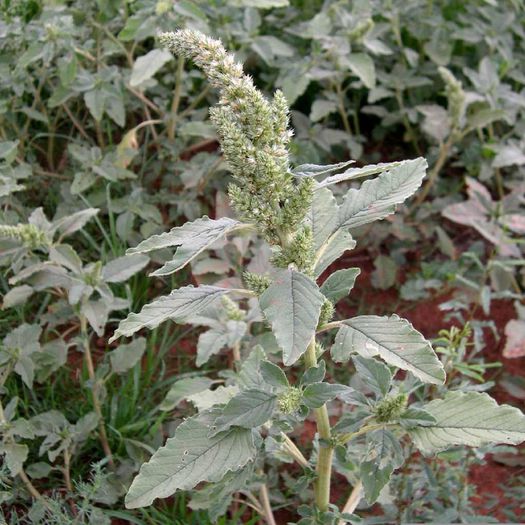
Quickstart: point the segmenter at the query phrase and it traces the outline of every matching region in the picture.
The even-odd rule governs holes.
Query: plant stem
[[[106,457],[111,468],[115,466],[107,435],[106,429],[98,393],[98,383],[96,377],[89,341],[87,330],[87,321],[84,315],[80,315],[80,325],[84,347],[84,351],[88,373],[92,386],[91,390],[93,407],[98,417],[99,438]]]
[[[177,67],[175,86],[174,94],[171,107],[171,113],[167,131],[168,138],[172,140],[174,139],[177,120],[177,116],[181,98],[182,84],[182,78],[184,70],[184,59],[181,57],[179,57]]]
[[[426,183],[421,192],[419,192],[409,212],[411,212],[418,208],[420,204],[424,201],[430,191],[436,180],[448,157],[451,148],[454,142],[453,137],[455,133],[451,133],[449,137],[445,143],[442,143],[439,149],[439,155],[435,165],[430,172],[429,177],[426,182]]]
[[[363,494],[363,486],[361,481],[358,481],[352,490],[347,501],[342,509],[342,513],[352,514],[355,510],[361,499]],[[344,519],[340,519],[337,525],[343,525],[347,523]]]
[[[315,485],[315,501],[318,508],[323,512],[327,510],[330,499],[330,489],[333,449],[332,445],[329,444],[331,440],[331,431],[327,408],[325,404],[320,408],[314,409],[314,413],[316,418],[318,434],[320,439],[318,456],[316,468],[317,478]],[[317,359],[315,349],[315,336],[308,346],[305,356],[305,364],[308,369],[317,366]]]
[[[302,453],[288,436],[283,432],[281,432],[281,436],[283,439],[283,447],[284,451],[288,453],[298,464],[304,468],[309,468],[309,463]]]
[[[260,500],[264,510],[264,514],[266,521],[269,525],[276,525],[276,523],[271,506],[268,490],[266,483],[263,483],[260,489]]]

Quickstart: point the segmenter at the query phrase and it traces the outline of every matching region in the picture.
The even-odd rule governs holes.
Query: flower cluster
[[[302,392],[301,389],[293,386],[289,386],[287,390],[280,394],[278,398],[278,406],[280,411],[285,414],[290,414],[296,412],[300,408],[302,396]]]
[[[19,224],[15,226],[5,225],[0,225],[0,237],[14,239],[16,239],[29,249],[35,249],[47,246],[51,243],[45,232],[41,230],[33,224]]]
[[[377,404],[374,410],[376,420],[381,423],[388,423],[397,420],[401,414],[405,411],[407,405],[408,397],[405,393],[401,393],[395,396],[390,396],[383,399]]]
[[[439,67],[439,73],[445,84],[445,88],[448,104],[448,111],[452,121],[452,127],[455,131],[462,127],[465,113],[465,93],[462,86],[462,83],[456,79],[452,73],[446,67]]]
[[[213,86],[219,89],[220,95],[219,104],[210,110],[210,117],[216,127],[224,155],[229,164],[235,182],[229,186],[229,195],[233,206],[244,219],[256,223],[267,240],[274,244],[281,244],[292,236],[305,215],[312,199],[313,181],[306,179],[297,182],[289,169],[288,144],[292,133],[289,127],[289,111],[284,95],[278,90],[272,101],[267,100],[254,85],[252,79],[243,73],[242,66],[236,62],[232,54],[227,53],[220,41],[208,37],[197,31],[185,29],[174,32],[164,33],[159,36],[161,44],[176,54],[193,60],[204,72]]]

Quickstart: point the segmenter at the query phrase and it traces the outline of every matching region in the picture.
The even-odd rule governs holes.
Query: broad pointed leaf
[[[506,405],[498,405],[495,400],[485,393],[471,392],[449,392],[444,399],[434,400],[422,407],[427,412],[435,418],[435,423],[418,427],[409,431],[417,447],[427,455],[457,445],[478,446],[489,443],[519,444],[525,440],[525,416],[519,409]]]
[[[271,418],[276,402],[277,396],[273,393],[252,389],[240,393],[230,400],[219,417],[215,421],[212,427],[212,436],[229,429],[235,426],[249,429],[257,427],[265,423]]]
[[[315,282],[303,274],[292,269],[288,269],[281,272],[270,286],[261,296],[259,300],[261,308],[272,327],[273,332],[279,345],[283,350],[283,361],[286,366],[293,365],[305,351],[315,332],[324,298]]]
[[[355,228],[385,217],[395,212],[395,206],[409,197],[419,188],[426,173],[427,161],[421,157],[404,163],[388,171],[383,173],[374,179],[365,181],[359,189],[350,189],[346,195],[339,209],[338,226],[343,227]]]
[[[214,412],[206,412],[187,420],[176,429],[174,437],[167,440],[166,445],[158,449],[148,462],[142,465],[126,496],[125,502],[127,509],[148,506],[157,498],[164,498],[170,496],[178,490],[190,490],[202,481],[219,481],[227,472],[239,470],[254,458],[256,451],[251,430],[236,428],[212,437],[208,436],[209,428],[215,417]]]
[[[366,357],[380,356],[389,364],[411,372],[418,378],[426,383],[442,384],[445,379],[445,373],[442,365],[428,341],[406,320],[395,315],[389,316],[360,316],[344,321],[338,332],[331,352],[334,360],[338,362],[346,362],[354,352]]]
[[[120,322],[119,326],[110,340],[111,342],[122,336],[129,336],[143,328],[153,329],[166,320],[170,319],[178,323],[183,323],[190,317],[198,313],[209,305],[219,297],[229,292],[230,290],[213,286],[204,285],[198,287],[188,286],[177,289],[173,291],[167,296],[162,297],[144,306],[139,313],[130,313],[127,318]]]
[[[328,277],[321,287],[320,290],[328,299],[334,303],[347,296],[354,286],[355,281],[361,270],[358,268],[350,268],[346,269],[337,270]]]
[[[142,253],[168,247],[179,246],[172,260],[166,263],[164,266],[152,273],[152,275],[168,275],[182,268],[205,249],[211,245],[220,238],[240,225],[238,221],[225,217],[217,220],[216,221],[205,216],[192,222],[189,222],[180,227],[174,228],[170,231],[159,235],[155,235],[143,241],[137,246],[128,250],[127,254]]]

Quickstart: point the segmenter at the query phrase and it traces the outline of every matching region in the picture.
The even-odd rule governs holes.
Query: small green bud
[[[259,296],[270,286],[271,280],[266,276],[253,273],[249,272],[243,272],[243,280],[247,288],[255,293]]]
[[[241,321],[245,318],[245,314],[231,298],[227,296],[222,296],[221,301],[224,307],[229,320]]]
[[[328,299],[325,299],[321,309],[318,326],[321,327],[327,323],[330,322],[333,317],[335,310],[334,304]]]
[[[465,109],[465,100],[466,96],[462,86],[462,83],[456,79],[452,73],[446,67],[439,67],[438,71],[444,82],[448,103],[448,111],[451,118],[454,128],[460,128],[464,117]]]
[[[279,268],[287,268],[291,264],[295,265],[299,271],[303,272],[310,275],[313,274],[314,256],[312,228],[306,227],[296,233],[292,240],[287,246],[276,253],[272,259],[272,263]]]
[[[278,398],[278,407],[281,412],[285,414],[290,414],[297,411],[300,406],[302,397],[302,393],[301,389],[293,386],[289,386],[287,390],[280,394]]]
[[[406,409],[408,398],[407,394],[403,393],[394,396],[386,397],[378,403],[374,409],[375,419],[381,423],[386,423],[397,420],[404,411]]]

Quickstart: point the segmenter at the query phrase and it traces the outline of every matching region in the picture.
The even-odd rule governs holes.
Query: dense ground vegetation
[[[351,228],[358,248],[321,261],[314,270],[320,284],[340,269],[356,284],[351,294],[336,292],[337,320],[360,314],[399,314],[430,339],[447,372],[446,385],[420,385],[411,375],[395,374],[379,361],[355,358],[343,367],[326,359],[326,376],[333,383],[349,385],[376,401],[386,388],[376,376],[388,377],[386,390],[409,393],[415,402],[438,398],[447,390],[490,393],[499,402],[523,407],[525,396],[525,323],[523,237],[525,230],[525,9],[521,1],[342,1],[256,0],[93,2],[82,0],[70,3],[5,0],[0,9],[0,249],[2,308],[0,316],[0,418],[2,465],[0,472],[0,519],[10,523],[200,523],[259,523],[269,496],[277,523],[311,520],[313,472],[292,447],[270,431],[265,446],[273,455],[258,470],[228,479],[136,509],[125,509],[124,497],[140,466],[172,435],[182,419],[229,400],[252,372],[262,348],[273,363],[283,360],[277,344],[264,330],[256,300],[226,296],[182,325],[169,322],[125,340],[109,341],[122,319],[164,294],[189,284],[263,291],[269,283],[260,278],[272,264],[285,268],[289,254],[271,254],[267,244],[252,231],[220,237],[205,252],[191,240],[174,248],[128,250],[149,238],[204,216],[225,220],[221,232],[229,234],[237,229],[227,195],[232,178],[208,114],[219,98],[199,68],[157,45],[157,33],[185,26],[221,39],[269,100],[279,88],[291,109],[290,163],[310,175],[317,165],[336,164],[346,174],[362,166],[425,157],[429,167],[421,189],[387,219]],[[388,467],[377,473],[378,485],[368,486],[357,511],[364,523],[463,521],[484,513],[485,521],[523,522],[524,450],[503,445],[451,449],[426,458],[407,440],[388,449]],[[363,434],[335,454],[332,502],[342,508],[359,479],[359,461],[378,445]],[[315,424],[309,417],[289,435],[302,450],[316,455]],[[330,186],[338,202],[362,179]],[[338,423],[342,432],[355,432],[356,410]],[[337,399],[328,405],[332,421],[341,416],[343,401]],[[301,372],[292,368],[288,378],[308,384]],[[334,337],[327,334],[322,342],[329,349]],[[225,499],[226,485],[239,486]],[[193,259],[175,274],[189,253]]]

